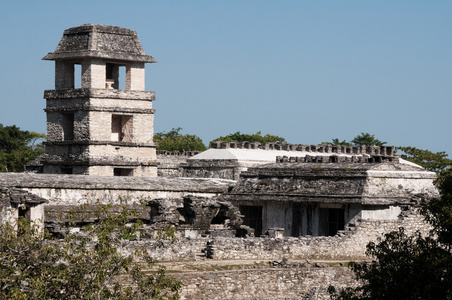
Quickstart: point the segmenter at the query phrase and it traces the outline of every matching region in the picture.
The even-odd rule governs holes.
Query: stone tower
[[[63,36],[54,52],[48,54],[42,60],[55,60],[55,90],[45,90],[47,122],[47,137],[46,150],[43,159],[44,173],[79,174],[117,176],[156,176],[156,152],[153,140],[153,124],[154,110],[151,103],[155,98],[155,92],[145,90],[145,63],[155,63],[155,59],[144,52],[135,31],[114,26],[91,24],[86,24],[65,30]]]

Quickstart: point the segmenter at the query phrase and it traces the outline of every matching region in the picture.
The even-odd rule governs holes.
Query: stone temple
[[[55,51],[46,55],[43,59],[55,61],[55,90],[45,90],[47,122],[47,134],[46,153],[43,159],[45,173],[129,176],[157,176],[155,144],[153,142],[153,114],[152,101],[156,99],[153,91],[145,91],[145,63],[156,63],[155,58],[144,53],[135,31],[113,26],[86,24],[65,31]],[[80,78],[75,78],[75,68],[79,64],[81,71]],[[78,88],[74,85],[78,80],[82,83]]]
[[[420,205],[439,195],[433,183],[437,175],[396,155],[392,146],[347,146],[235,142],[216,142],[207,151],[200,153],[156,152],[153,138],[154,92],[145,91],[144,64],[156,62],[151,56],[145,54],[134,31],[113,26],[87,24],[66,30],[55,51],[43,58],[55,61],[55,89],[45,91],[48,134],[45,154],[39,158],[42,172],[0,173],[0,221],[14,220],[21,216],[38,222],[42,229],[58,239],[69,232],[83,232],[83,226],[98,219],[68,220],[70,210],[81,204],[95,205],[100,204],[127,205],[136,208],[143,227],[138,240],[125,243],[122,251],[129,252],[145,246],[151,257],[168,266],[169,273],[183,282],[181,299],[329,299],[327,289],[329,285],[343,287],[356,285],[356,279],[343,262],[370,259],[365,255],[367,243],[403,226],[407,233],[430,230],[419,213]],[[148,239],[167,226],[175,226],[178,242]],[[81,70],[77,87],[77,67]]]

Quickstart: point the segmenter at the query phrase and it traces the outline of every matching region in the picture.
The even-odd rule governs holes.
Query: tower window
[[[75,64],[73,68],[74,68],[73,80],[74,84],[73,83],[73,88],[77,88],[75,89],[81,88],[82,72],[82,68],[80,64]]]
[[[63,137],[63,140],[66,141],[73,140],[74,138],[74,113],[63,113],[62,116]]]
[[[132,140],[132,116],[128,115],[112,115],[111,132],[111,140],[114,141],[120,141],[131,142]]]
[[[108,89],[125,89],[126,85],[126,67],[118,64],[111,63],[107,63],[106,66],[106,84],[105,88]]]

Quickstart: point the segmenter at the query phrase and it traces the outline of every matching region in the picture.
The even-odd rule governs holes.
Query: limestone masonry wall
[[[419,230],[425,234],[429,229],[428,225],[423,221],[422,215],[414,214],[410,214],[401,220],[395,221],[388,220],[382,221],[377,221],[363,220],[357,223],[354,230],[340,232],[335,236],[320,236],[314,237],[310,236],[288,237],[282,239],[272,238],[239,238],[231,239],[218,237],[210,240],[207,245],[206,254],[207,257],[219,260],[231,260],[239,257],[244,260],[285,258],[292,259],[344,260],[358,260],[367,259],[365,253],[367,243],[371,241],[375,241],[380,237],[403,226],[409,234]]]
[[[174,242],[170,240],[152,239],[126,243],[123,249],[123,253],[132,254],[137,249],[145,248],[152,258],[160,262],[177,261],[193,261],[200,258],[205,250],[208,239],[207,237],[199,237],[194,239],[186,238],[182,238]]]
[[[49,205],[77,205],[99,201],[102,203],[123,204],[128,204],[139,203],[143,200],[181,198],[187,195],[191,195],[208,198],[214,197],[226,192],[235,181],[216,179],[212,180],[204,179],[174,178],[142,177],[87,176],[83,175],[42,174],[22,173],[0,173],[0,186],[15,187],[29,192],[45,199],[49,200]]]
[[[340,232],[335,236],[320,236],[316,237],[308,236],[276,238],[267,236],[261,237],[235,238],[203,236],[198,235],[194,238],[180,236],[177,241],[163,240],[144,240],[128,243],[124,248],[127,253],[131,253],[135,249],[143,247],[147,249],[151,257],[159,261],[192,261],[204,257],[214,260],[272,260],[285,258],[291,260],[325,260],[342,261],[365,260],[370,258],[365,255],[366,245],[371,241],[376,241],[386,233],[396,230],[402,226],[406,229],[407,233],[411,234],[418,230],[426,235],[430,228],[423,220],[421,215],[410,213],[398,221],[380,221],[362,220],[352,229]]]
[[[181,165],[185,165],[187,163],[187,159],[199,153],[198,151],[186,151],[182,152],[176,151],[169,151],[161,150],[157,152],[157,159],[156,161],[158,165],[158,176],[167,177],[178,177],[182,176],[182,170]]]
[[[276,143],[243,142],[232,141],[228,142],[217,141],[211,143],[211,148],[218,149],[227,149],[231,148],[244,149],[253,149],[274,150],[297,151],[307,152],[347,154],[351,155],[356,154],[364,154],[375,155],[390,156],[394,156],[394,146],[347,146],[323,144],[315,145],[298,144]]]
[[[266,299],[270,300],[285,299],[330,299],[327,290],[328,286],[332,285],[338,288],[343,287],[353,287],[357,284],[351,271],[345,267],[327,267],[322,265],[322,267],[279,269],[264,269],[208,272],[199,272],[180,274],[169,274],[184,282],[180,294],[182,300],[187,299],[200,300],[207,299],[211,300],[218,299]]]

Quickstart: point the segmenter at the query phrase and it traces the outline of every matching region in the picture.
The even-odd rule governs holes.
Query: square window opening
[[[132,116],[128,115],[112,115],[111,128],[111,140],[114,141],[118,141],[131,142],[132,140],[132,135],[133,129],[132,124]]]
[[[108,89],[126,89],[126,67],[122,65],[111,63],[107,63],[106,66],[106,84],[105,88]]]

